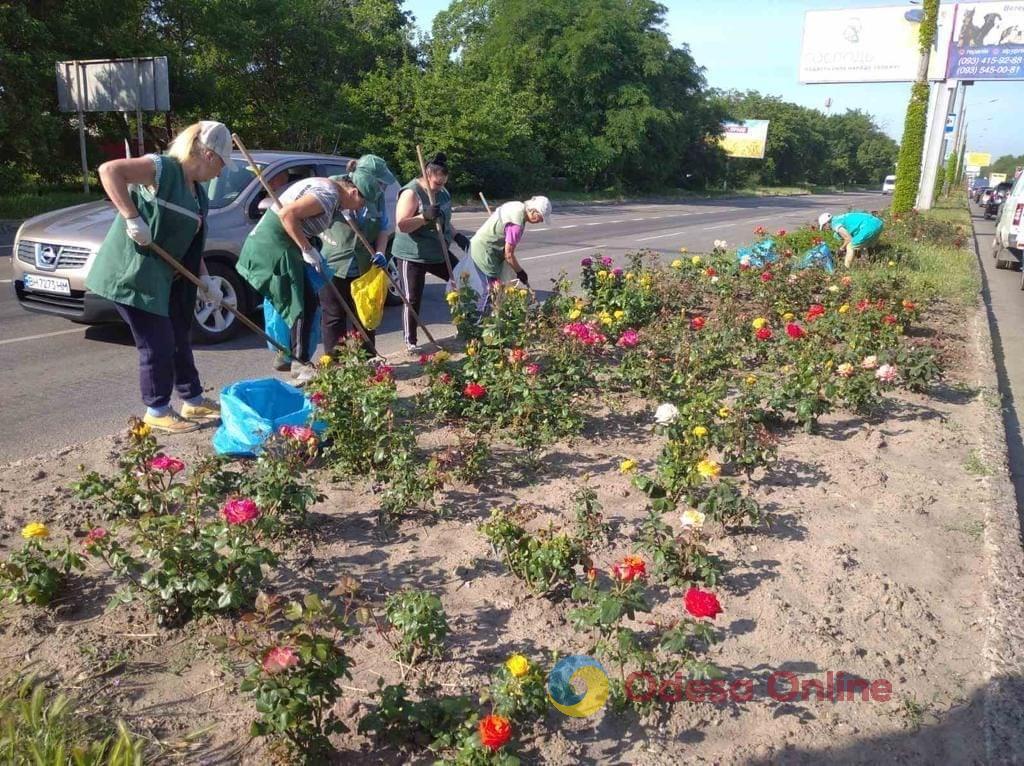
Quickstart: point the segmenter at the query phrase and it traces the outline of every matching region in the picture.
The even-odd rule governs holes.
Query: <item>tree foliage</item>
[[[722,179],[728,165],[717,143],[723,119],[755,118],[772,120],[766,161],[728,162],[732,179],[766,184],[878,182],[894,165],[895,146],[863,111],[831,116],[756,93],[715,93],[708,89],[704,71],[685,46],[673,46],[665,31],[665,7],[654,0],[554,0],[540,5],[524,0],[455,0],[435,17],[431,33],[416,40],[411,16],[397,0],[17,0],[0,4],[0,182],[54,181],[77,172],[76,119],[56,112],[53,62],[64,59],[167,55],[175,126],[203,118],[221,119],[252,147],[349,153],[380,152],[406,178],[417,172],[415,144],[450,155],[453,187],[501,196],[552,188],[649,190],[670,187],[703,188]],[[88,114],[90,165],[99,163],[98,144],[134,135],[133,116]],[[145,118],[149,144],[161,145],[168,139],[162,115]]]

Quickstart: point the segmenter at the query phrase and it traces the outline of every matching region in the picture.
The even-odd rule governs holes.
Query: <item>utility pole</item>
[[[926,210],[931,208],[939,165],[942,161],[946,138],[946,126],[951,104],[959,88],[958,80],[938,82],[934,108],[926,146],[916,204],[917,210]]]

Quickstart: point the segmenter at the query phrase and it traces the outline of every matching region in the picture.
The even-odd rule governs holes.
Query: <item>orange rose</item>
[[[503,716],[491,714],[487,716],[480,721],[478,728],[479,735],[482,745],[493,752],[497,751],[507,743],[511,737],[512,732],[509,720]]]

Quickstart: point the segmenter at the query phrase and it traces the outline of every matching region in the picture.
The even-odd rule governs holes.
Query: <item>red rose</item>
[[[750,270],[751,267],[750,267],[749,263],[741,263],[739,269],[740,267],[740,271],[746,271]]]
[[[708,267],[705,271],[705,275],[708,277],[713,277],[717,275],[717,271],[712,267]]]
[[[723,611],[716,595],[709,591],[705,591],[695,587],[690,587],[684,595],[684,605],[689,614],[696,618],[705,618],[713,619]]]
[[[806,321],[812,322],[817,318],[823,316],[826,312],[824,306],[820,304],[812,304],[806,314]]]
[[[781,237],[782,237],[786,236],[786,232],[787,233],[785,229],[780,229],[776,232],[776,236]]]
[[[482,745],[494,753],[507,743],[511,737],[512,732],[509,720],[503,716],[492,714],[482,719],[478,726],[479,737]]]
[[[440,375],[438,379],[440,383],[446,385],[451,383],[452,378],[449,373],[445,372]]]
[[[795,323],[791,322],[786,325],[786,332],[789,337],[793,339],[800,339],[806,336],[806,329]]]
[[[520,363],[526,359],[527,355],[523,349],[515,348],[510,351],[508,355],[509,362],[512,364],[516,364]]]
[[[691,319],[690,323],[690,327],[692,330],[699,331],[705,326],[706,322],[705,318],[701,316],[698,316]]]
[[[762,341],[769,341],[773,336],[773,332],[768,326],[764,326],[757,330],[756,335],[757,340]]]
[[[539,374],[540,368],[539,364],[532,363],[525,366],[524,370],[527,375],[531,376],[535,376]]]
[[[95,527],[88,532],[82,543],[86,550],[91,552],[94,544],[98,541],[107,537],[108,533],[107,530],[101,527]]]
[[[471,382],[466,384],[463,392],[466,397],[476,400],[483,398],[486,394],[486,388],[476,382]]]
[[[890,314],[883,317],[883,323],[887,325],[894,325],[899,321],[895,315]]]
[[[326,402],[326,398],[324,394],[320,392],[314,392],[310,397],[310,402],[316,407],[320,407]]]
[[[760,276],[761,281],[766,283],[772,281],[774,275],[769,271],[763,271]]]
[[[432,355],[428,354],[421,354],[418,361],[420,365],[424,366],[430,363],[432,359]]]
[[[244,524],[257,518],[261,514],[255,502],[248,498],[235,498],[225,502],[221,509],[221,514],[226,521],[232,525]]]
[[[863,299],[857,302],[856,307],[858,312],[863,312],[867,310],[870,306],[870,301],[866,299]]]
[[[382,383],[391,382],[393,379],[393,369],[390,365],[382,364],[376,367],[375,373],[371,379],[372,382],[377,383]]]

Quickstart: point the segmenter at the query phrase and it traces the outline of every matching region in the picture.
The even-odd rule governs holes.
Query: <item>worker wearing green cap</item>
[[[359,210],[365,207],[375,213],[379,192],[377,176],[388,169],[381,158],[368,154],[362,166],[339,180],[324,178],[309,178],[291,185],[280,197],[280,209],[276,206],[267,212],[245,240],[236,268],[238,273],[269,301],[291,330],[291,357],[279,353],[275,361],[275,370],[289,369],[292,359],[307,364],[313,352],[313,330],[318,306],[317,289],[306,274],[305,263],[321,274],[324,270],[324,260],[318,248],[320,236],[332,225],[339,210]]]
[[[330,354],[346,332],[348,315],[338,299],[338,294],[350,308],[353,316],[359,317],[352,294],[352,283],[368,271],[372,264],[386,270],[387,260],[384,254],[391,230],[384,200],[384,190],[397,181],[382,159],[374,155],[365,155],[358,160],[351,160],[345,175],[331,176],[330,180],[340,183],[349,180],[362,185],[364,198],[369,199],[371,194],[373,204],[364,206],[361,210],[342,214],[347,221],[337,216],[332,226],[322,235],[323,247],[321,251],[332,271],[337,293],[326,286],[320,291],[322,337],[325,351]],[[375,249],[371,254],[357,237],[354,226]],[[375,339],[374,331],[364,328],[372,343]]]

